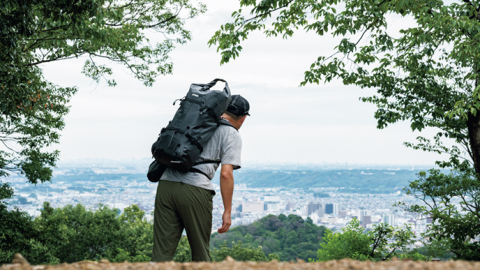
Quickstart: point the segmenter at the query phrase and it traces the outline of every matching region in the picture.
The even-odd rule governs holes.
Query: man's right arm
[[[222,227],[218,229],[218,233],[224,233],[228,231],[231,225],[231,220],[232,200],[234,188],[233,165],[227,164],[222,164],[221,168],[220,181],[220,188],[224,206],[224,213],[222,217],[223,222]]]

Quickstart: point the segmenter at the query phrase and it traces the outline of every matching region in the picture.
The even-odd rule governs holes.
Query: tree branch
[[[291,0],[288,2],[283,6],[281,6],[277,8],[261,14],[255,16],[249,19],[243,21],[241,26],[234,31],[238,31],[245,26],[245,24],[249,23],[249,22],[261,17],[268,15],[276,11],[284,8],[291,4],[294,0]]]

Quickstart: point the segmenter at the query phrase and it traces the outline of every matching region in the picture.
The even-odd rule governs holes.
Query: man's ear
[[[243,117],[239,119],[239,121],[242,125],[245,120],[247,116],[248,115],[244,115]]]

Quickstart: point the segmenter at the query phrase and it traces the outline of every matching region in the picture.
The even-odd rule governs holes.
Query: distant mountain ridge
[[[417,179],[417,175],[421,170],[408,170],[402,169],[398,170],[380,169],[331,169],[323,170],[307,169],[303,170],[287,169],[243,169],[234,171],[235,184],[246,184],[247,187],[256,188],[282,187],[289,188],[343,188],[342,191],[348,193],[392,193],[398,191],[407,186],[409,182]],[[122,171],[102,169],[102,171],[95,171],[90,168],[83,168],[81,169],[73,169],[64,174],[56,174],[53,179],[53,183],[57,183],[62,182],[75,185],[80,182],[115,181],[121,179],[128,182],[143,182],[147,183],[146,173],[135,173],[130,167]],[[31,192],[34,190],[46,189],[51,184],[45,184],[38,186],[32,186],[22,187],[20,191],[27,192]],[[212,181],[219,185],[219,173],[217,173]],[[135,188],[135,186],[131,186],[128,188]]]
[[[345,188],[345,192],[354,192],[365,193],[360,191],[365,190],[377,191],[372,193],[390,193],[407,186],[409,182],[417,179],[417,174],[422,170],[390,170],[339,169],[335,170],[315,170],[307,171],[293,170],[248,170],[234,171],[235,184],[245,184],[249,187],[259,188],[274,187],[297,188],[309,188],[332,187]],[[218,184],[219,180],[218,173],[212,181]]]

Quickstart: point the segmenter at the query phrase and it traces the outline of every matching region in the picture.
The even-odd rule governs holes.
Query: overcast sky
[[[229,21],[230,14],[238,8],[238,0],[206,0],[208,12],[195,19],[188,21],[185,28],[192,30],[193,41],[176,48],[171,55],[174,65],[173,75],[158,78],[153,87],[146,87],[132,77],[124,67],[115,68],[116,87],[107,87],[105,82],[98,84],[80,74],[84,59],[53,63],[43,66],[47,80],[63,86],[76,85],[80,90],[71,102],[71,112],[65,117],[66,127],[62,132],[61,143],[55,147],[61,151],[61,160],[92,158],[125,159],[150,157],[150,148],[161,130],[173,116],[178,106],[172,106],[173,101],[184,96],[192,83],[206,83],[215,78],[222,78],[228,81],[233,94],[241,94],[251,103],[250,115],[240,131],[243,141],[242,157],[244,162],[273,162],[326,163],[432,164],[441,156],[409,149],[403,146],[404,141],[413,141],[420,133],[411,131],[409,122],[398,123],[383,130],[377,130],[374,117],[375,105],[360,102],[358,97],[371,95],[376,91],[351,86],[347,87],[338,82],[300,87],[304,72],[319,55],[330,55],[337,41],[330,37],[320,37],[300,31],[287,41],[280,38],[266,38],[260,33],[254,34],[242,45],[244,49],[239,58],[223,66],[219,65],[220,57],[215,48],[208,48],[207,41],[222,24]],[[152,32],[148,34],[152,40],[161,39],[160,34]],[[435,131],[428,130],[421,135],[431,136]],[[393,22],[400,25],[402,21],[392,18]]]

